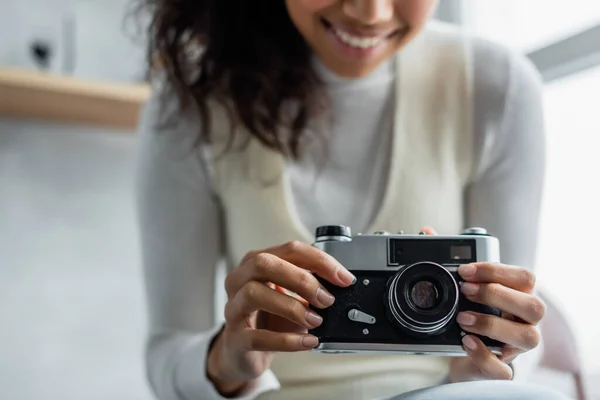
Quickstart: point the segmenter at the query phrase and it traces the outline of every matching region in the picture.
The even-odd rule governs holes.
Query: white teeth
[[[338,29],[333,27],[333,32],[346,44],[352,47],[366,49],[374,47],[380,44],[384,40],[381,37],[371,38],[360,37],[354,36],[344,31]]]

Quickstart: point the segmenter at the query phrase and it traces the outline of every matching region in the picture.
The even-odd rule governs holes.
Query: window
[[[543,47],[550,43],[576,33],[593,25],[600,23],[600,2],[591,0],[571,0],[567,3],[563,1],[531,0],[463,0],[467,24],[481,35],[527,52],[538,47]]]
[[[599,297],[598,284],[600,277],[600,262],[597,255],[600,224],[600,122],[598,116],[598,106],[600,102],[600,67],[562,79],[547,86],[545,96],[548,154],[546,187],[545,191],[538,262],[540,281],[547,290],[559,299],[574,324],[584,350],[583,355],[587,364],[595,370],[600,369],[600,360],[596,357],[600,352],[600,344],[597,339],[598,334],[597,323],[588,319],[592,315],[596,315]]]

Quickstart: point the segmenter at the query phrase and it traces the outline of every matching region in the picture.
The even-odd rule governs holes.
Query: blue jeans
[[[551,389],[541,386],[505,381],[480,381],[473,382],[450,384],[427,388],[409,392],[394,398],[391,400],[503,400],[569,400],[569,398]]]

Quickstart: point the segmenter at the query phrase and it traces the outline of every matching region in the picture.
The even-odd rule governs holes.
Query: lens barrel
[[[446,268],[439,264],[431,262],[418,262],[402,269],[389,280],[385,301],[389,319],[407,333],[417,337],[425,337],[441,334],[452,321],[458,308],[459,294],[459,288],[456,281],[452,275]]]

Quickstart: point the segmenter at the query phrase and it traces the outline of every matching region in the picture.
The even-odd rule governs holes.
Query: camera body
[[[461,340],[465,334],[455,320],[459,311],[469,311],[500,316],[500,311],[487,306],[469,301],[460,291],[461,278],[456,270],[462,264],[477,262],[499,262],[499,241],[481,228],[469,228],[460,235],[446,236],[391,234],[379,231],[374,234],[352,236],[350,228],[345,226],[323,226],[318,228],[314,246],[331,255],[355,275],[357,279],[355,284],[347,288],[338,287],[317,276],[321,284],[335,296],[336,302],[327,309],[311,308],[324,318],[323,324],[309,332],[319,338],[320,344],[314,351],[324,353],[384,353],[462,356],[466,355]],[[503,343],[482,336],[478,336],[494,354],[501,354]]]

